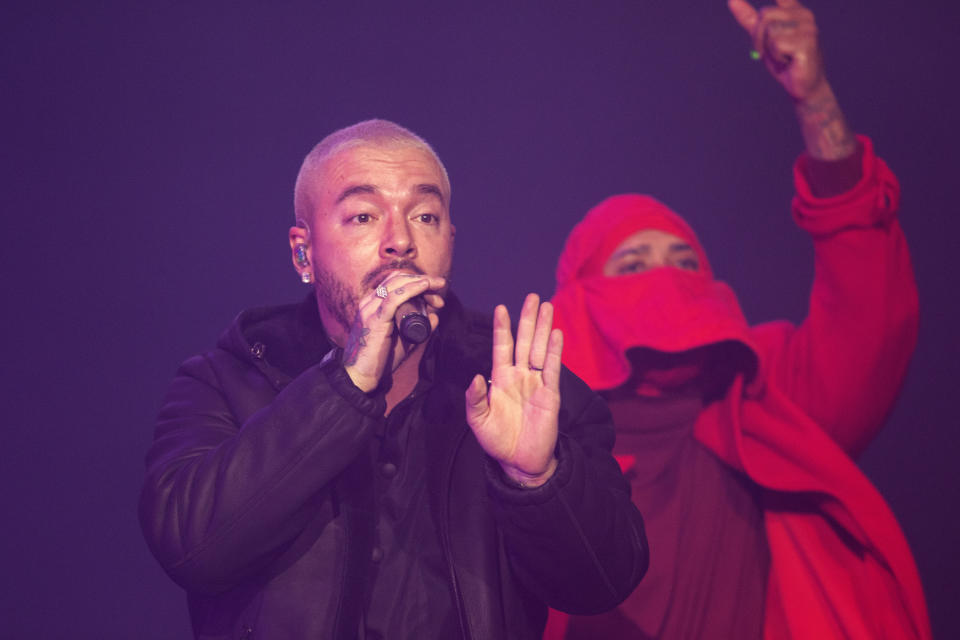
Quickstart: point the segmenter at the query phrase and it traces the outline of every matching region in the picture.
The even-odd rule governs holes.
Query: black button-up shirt
[[[459,631],[449,581],[449,574],[440,544],[439,529],[430,508],[426,485],[427,467],[425,425],[422,413],[423,401],[431,385],[427,373],[430,367],[421,366],[421,379],[413,393],[394,407],[387,418],[384,431],[378,435],[374,445],[377,449],[375,473],[377,521],[363,634],[365,638],[413,639],[458,637]]]

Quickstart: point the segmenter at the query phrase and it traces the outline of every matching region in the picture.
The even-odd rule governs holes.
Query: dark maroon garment
[[[818,160],[806,154],[802,158],[800,166],[809,183],[811,190],[817,198],[826,198],[836,196],[853,189],[863,176],[862,168],[864,149],[862,144],[858,143],[855,152],[849,156],[835,161]]]
[[[631,484],[633,500],[644,515],[652,558],[647,575],[630,597],[614,611],[597,616],[570,618],[566,639],[573,640],[662,638],[666,639],[723,637],[743,639],[761,638],[769,559],[757,489],[736,471],[731,470],[694,438],[693,425],[703,406],[699,391],[656,398],[633,396],[608,400],[618,429],[614,454],[635,456],[635,462],[626,474]]]

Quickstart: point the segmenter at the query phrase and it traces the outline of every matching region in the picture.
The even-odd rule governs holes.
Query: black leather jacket
[[[373,434],[384,419],[385,397],[356,389],[336,359],[319,360],[329,351],[312,295],[303,304],[244,311],[218,341],[218,348],[184,362],[172,383],[158,419],[141,498],[140,519],[149,546],[167,573],[186,590],[196,638],[357,638],[373,541]],[[610,453],[615,433],[605,404],[576,377],[563,371],[557,472],[543,487],[524,491],[503,483],[498,466],[483,452],[465,421],[464,392],[474,374],[490,372],[491,326],[489,319],[466,313],[451,294],[420,371],[434,376],[421,413],[428,432],[429,497],[449,571],[449,582],[463,639],[539,639],[548,606],[574,613],[595,613],[614,607],[630,593],[647,569],[648,555],[641,517],[629,499],[629,489]]]

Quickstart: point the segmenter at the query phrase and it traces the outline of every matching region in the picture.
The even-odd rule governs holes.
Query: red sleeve
[[[895,217],[899,201],[899,184],[890,169],[874,153],[870,140],[862,136],[862,177],[848,192],[829,197],[816,197],[807,179],[806,157],[799,159],[793,173],[797,192],[792,204],[795,222],[813,236],[815,255],[815,273],[807,319],[797,329],[780,322],[758,327],[757,336],[763,346],[771,380],[853,456],[862,451],[881,427],[899,392],[917,338],[918,312],[917,290],[905,238]]]
[[[854,188],[863,177],[863,164],[864,146],[858,142],[856,150],[850,155],[842,159],[830,161],[817,159],[805,153],[797,162],[796,168],[802,173],[802,177],[814,195],[819,198],[826,198],[840,195]]]

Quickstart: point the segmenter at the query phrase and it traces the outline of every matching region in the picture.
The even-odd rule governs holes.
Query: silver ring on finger
[[[376,288],[375,292],[376,296],[382,299],[386,299],[390,293],[385,286],[381,284]]]

